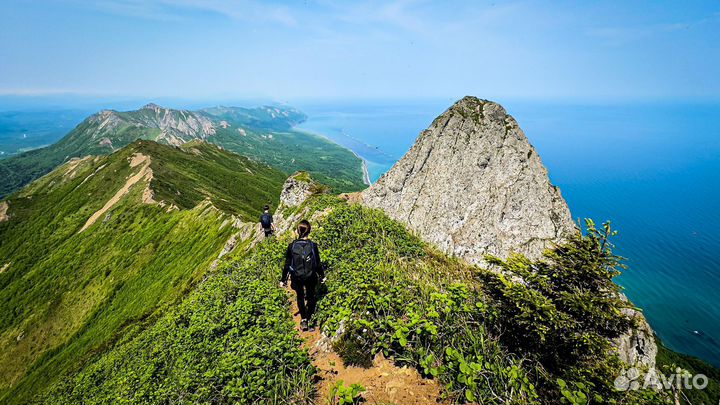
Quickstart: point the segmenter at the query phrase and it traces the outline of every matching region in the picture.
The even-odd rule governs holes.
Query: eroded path
[[[327,338],[324,338],[318,329],[312,332],[303,332],[300,328],[301,319],[297,308],[294,290],[287,288],[288,294],[291,304],[291,308],[298,333],[305,342],[304,346],[308,349],[320,378],[317,401],[319,405],[331,404],[331,390],[338,381],[342,380],[346,386],[356,383],[362,385],[366,390],[362,395],[368,404],[422,405],[429,404],[443,404],[449,402],[441,400],[441,386],[434,380],[423,378],[415,369],[395,366],[392,361],[383,357],[381,353],[374,359],[373,366],[369,368],[350,366],[345,366],[341,358],[331,348]]]
[[[101,209],[91,215],[79,232],[82,232],[92,225],[104,214],[122,199],[129,191],[133,185],[144,179],[149,182],[152,178],[152,171],[149,166],[151,162],[149,157],[139,153],[134,153],[130,162],[130,167],[135,167],[141,165],[143,165],[137,173],[127,178],[125,185],[112,197],[105,204]]]

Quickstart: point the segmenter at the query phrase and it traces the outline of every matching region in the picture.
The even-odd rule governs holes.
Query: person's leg
[[[297,280],[293,280],[293,288],[296,292],[297,302],[298,309],[300,313],[302,319],[308,319],[308,314],[307,309],[305,301],[306,301],[305,285]]]
[[[307,310],[307,319],[309,320],[315,312],[317,300],[316,289],[317,283],[318,281],[317,276],[314,276],[305,283],[306,292]]]

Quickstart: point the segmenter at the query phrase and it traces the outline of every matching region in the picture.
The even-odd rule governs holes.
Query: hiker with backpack
[[[302,331],[315,330],[307,325],[315,310],[317,299],[316,290],[317,284],[325,282],[325,276],[317,244],[309,240],[311,225],[307,220],[301,220],[297,227],[297,239],[288,245],[287,252],[280,285],[285,287],[289,276],[291,281],[291,288],[296,292],[298,308],[301,316],[301,327]]]
[[[264,233],[266,238],[267,238],[273,235],[275,231],[275,228],[273,222],[273,218],[269,211],[270,209],[269,205],[264,205],[264,211],[260,218],[260,225]]]

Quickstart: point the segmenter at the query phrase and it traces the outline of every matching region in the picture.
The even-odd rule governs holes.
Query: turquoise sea
[[[659,103],[604,105],[572,105],[502,101],[507,110],[515,117],[547,166],[553,183],[559,186],[575,218],[593,218],[598,222],[610,219],[620,233],[615,241],[618,253],[626,257],[629,268],[618,280],[632,301],[644,310],[649,322],[662,340],[672,349],[699,357],[720,367],[720,104]],[[323,135],[353,150],[367,161],[371,179],[375,180],[409,149],[420,131],[428,126],[453,100],[439,100],[430,102],[333,102],[297,104],[310,118],[299,128]]]

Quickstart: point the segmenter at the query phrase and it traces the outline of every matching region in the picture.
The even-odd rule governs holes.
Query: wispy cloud
[[[327,2],[323,4],[327,6],[329,16],[343,23],[360,25],[369,24],[381,24],[414,32],[421,31],[426,28],[426,24],[423,18],[419,14],[419,10],[426,1],[416,0],[396,0],[392,1],[374,1],[362,3],[338,2]]]
[[[187,11],[202,11],[214,13],[238,20],[268,22],[278,23],[289,26],[297,26],[297,20],[289,7],[272,3],[250,0],[107,0],[98,2],[79,0],[61,0],[81,6],[98,10],[109,13],[139,18],[162,20],[179,20],[187,17]]]
[[[616,46],[623,45],[637,41],[641,41],[659,35],[693,29],[700,26],[720,20],[720,13],[715,13],[713,16],[693,21],[664,23],[638,26],[612,27],[599,27],[590,29],[586,32],[589,36],[599,38],[604,41],[607,45]]]

